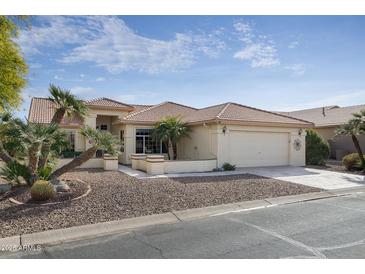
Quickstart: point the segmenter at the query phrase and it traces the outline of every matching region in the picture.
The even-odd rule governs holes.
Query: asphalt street
[[[349,196],[332,198],[246,211],[235,212],[181,223],[150,227],[135,231],[92,239],[61,244],[53,246],[43,246],[41,250],[36,252],[21,252],[9,254],[0,254],[1,258],[365,258],[365,194],[356,194]]]

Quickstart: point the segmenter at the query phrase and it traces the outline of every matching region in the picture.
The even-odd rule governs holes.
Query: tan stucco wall
[[[315,130],[320,136],[326,140],[328,140],[334,137],[335,133],[334,130],[335,132],[336,127],[329,127],[327,128],[315,128]]]
[[[331,150],[331,154],[330,157],[334,159],[341,160],[343,156],[347,154],[356,152],[354,145],[350,136],[335,136],[335,131],[337,127],[328,127],[324,128],[315,128],[315,132],[316,130],[320,136],[321,135],[325,140],[327,140],[330,145]],[[361,147],[364,152],[365,150],[365,135],[359,135],[358,138]]]
[[[190,138],[183,138],[178,144],[178,154],[178,160],[191,160],[212,159],[216,159],[217,155],[217,125],[200,125],[191,127]]]
[[[101,158],[92,158],[85,163],[78,167],[76,168],[103,168],[104,166],[104,160]],[[72,161],[74,159],[59,159],[57,162],[56,168],[59,168]]]
[[[177,173],[198,172],[204,172],[211,171],[215,168],[217,167],[217,160],[213,159],[215,160],[194,160],[188,161],[190,160],[184,161],[185,160],[179,161],[165,161],[164,164],[164,173]]]
[[[330,157],[334,159],[341,160],[344,155],[351,153],[355,153],[356,151],[352,140],[350,136],[335,136],[335,131],[337,127],[327,127],[323,128],[315,128],[315,131],[323,138],[329,142],[331,152],[330,153]],[[359,135],[358,138],[361,147],[365,152],[365,135]]]
[[[81,129],[75,128],[63,128],[64,131],[69,132],[73,132],[75,135],[75,151],[84,151],[85,149],[85,140],[84,136],[81,135],[80,130]]]

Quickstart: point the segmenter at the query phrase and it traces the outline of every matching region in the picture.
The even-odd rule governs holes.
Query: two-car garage
[[[228,135],[228,154],[229,162],[239,167],[269,166],[289,165],[289,148],[290,140],[288,132],[276,132],[254,131],[231,130]]]

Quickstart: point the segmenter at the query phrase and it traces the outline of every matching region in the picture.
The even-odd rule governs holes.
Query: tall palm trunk
[[[31,146],[28,151],[28,159],[29,163],[28,164],[28,168],[30,173],[30,177],[29,182],[31,186],[37,179],[36,170],[37,172],[38,162],[38,158],[37,154],[40,146],[39,144],[35,144]]]
[[[41,156],[39,157],[38,168],[39,169],[43,169],[45,166],[47,162],[50,151],[50,149],[51,145],[49,143],[45,143],[42,145],[41,152]]]
[[[61,123],[66,111],[64,108],[59,108],[59,110],[58,108],[53,116],[51,123],[54,123],[58,125]]]
[[[50,145],[48,144],[43,144],[41,150],[41,155],[39,161],[38,167],[39,169],[44,168],[47,162],[49,156],[50,150]],[[57,109],[51,121],[51,123],[53,123],[59,125],[60,125],[65,114],[65,109],[59,108],[61,109]]]
[[[357,138],[356,135],[352,134],[351,136],[356,150],[359,156],[361,164],[361,167],[365,167],[365,161],[363,153],[361,147]]]
[[[57,180],[57,178],[63,174],[77,167],[91,159],[95,154],[97,150],[97,148],[95,147],[91,147],[80,155],[72,160],[72,161],[56,170],[51,174],[50,178],[52,182],[58,181]]]
[[[168,142],[168,152],[169,160],[174,160],[174,153],[173,144],[171,139],[169,139]]]

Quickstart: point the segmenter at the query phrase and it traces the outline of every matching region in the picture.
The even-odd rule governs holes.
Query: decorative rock
[[[213,172],[221,172],[225,170],[222,168],[215,168],[214,167]]]
[[[70,191],[70,187],[63,181],[58,181],[58,183],[56,184],[54,184],[55,191],[58,192],[68,192]]]
[[[0,184],[0,194],[5,193],[9,191],[10,191],[12,186],[9,184]]]

